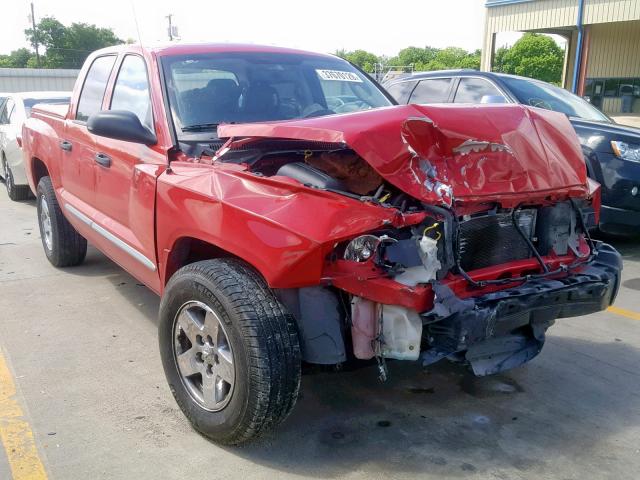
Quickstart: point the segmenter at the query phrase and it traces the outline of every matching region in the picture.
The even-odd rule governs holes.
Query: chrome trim
[[[103,237],[111,242],[116,246],[152,271],[156,271],[156,265],[149,259],[141,253],[92,220],[73,206],[67,203],[65,207],[66,210]]]

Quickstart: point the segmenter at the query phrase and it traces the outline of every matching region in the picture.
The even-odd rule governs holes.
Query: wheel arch
[[[37,157],[33,157],[31,160],[31,178],[33,182],[33,190],[37,189],[37,187],[41,179],[46,176],[50,176],[49,171],[44,161]]]
[[[203,260],[207,260],[219,258],[232,258],[240,260],[250,265],[247,261],[211,242],[194,236],[185,235],[176,239],[167,254],[165,264],[164,272],[161,279],[163,288],[175,273],[181,268],[187,265]]]

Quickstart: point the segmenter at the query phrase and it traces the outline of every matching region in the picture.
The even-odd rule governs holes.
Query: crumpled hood
[[[549,197],[584,196],[588,193],[585,164],[579,141],[568,119],[563,114],[519,105],[437,106],[404,105],[346,114],[283,122],[224,125],[217,128],[220,138],[282,138],[345,144],[359,155],[390,183],[420,200],[450,206],[455,202],[469,202],[507,200],[516,203]]]

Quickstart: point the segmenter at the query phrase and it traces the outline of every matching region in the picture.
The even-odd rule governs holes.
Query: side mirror
[[[501,95],[483,95],[480,102],[482,104],[502,104],[507,103],[506,99]]]
[[[90,116],[87,121],[87,128],[93,134],[109,138],[148,145],[153,145],[157,143],[157,139],[154,133],[142,125],[137,115],[132,112],[123,110],[111,110],[107,111],[100,111]]]

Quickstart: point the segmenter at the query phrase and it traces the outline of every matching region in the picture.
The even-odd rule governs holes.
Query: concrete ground
[[[36,449],[50,479],[321,478],[375,479],[401,478],[556,479],[638,479],[640,460],[640,321],[608,311],[586,317],[560,320],[550,331],[544,351],[529,365],[495,377],[474,379],[459,367],[444,363],[425,371],[411,364],[396,362],[390,365],[390,382],[381,385],[372,369],[340,374],[317,374],[303,378],[302,396],[292,416],[271,436],[243,448],[220,448],[195,433],[179,411],[166,385],[157,348],[156,325],[158,298],[93,248],[84,266],[56,271],[45,259],[40,242],[34,202],[12,203],[0,192],[0,347],[19,392],[14,396],[34,434]],[[631,242],[616,242],[625,257],[624,279],[617,304],[623,313],[640,312],[640,244]],[[18,452],[0,450],[0,479],[11,479],[10,462]],[[0,430],[9,413],[0,398]]]

